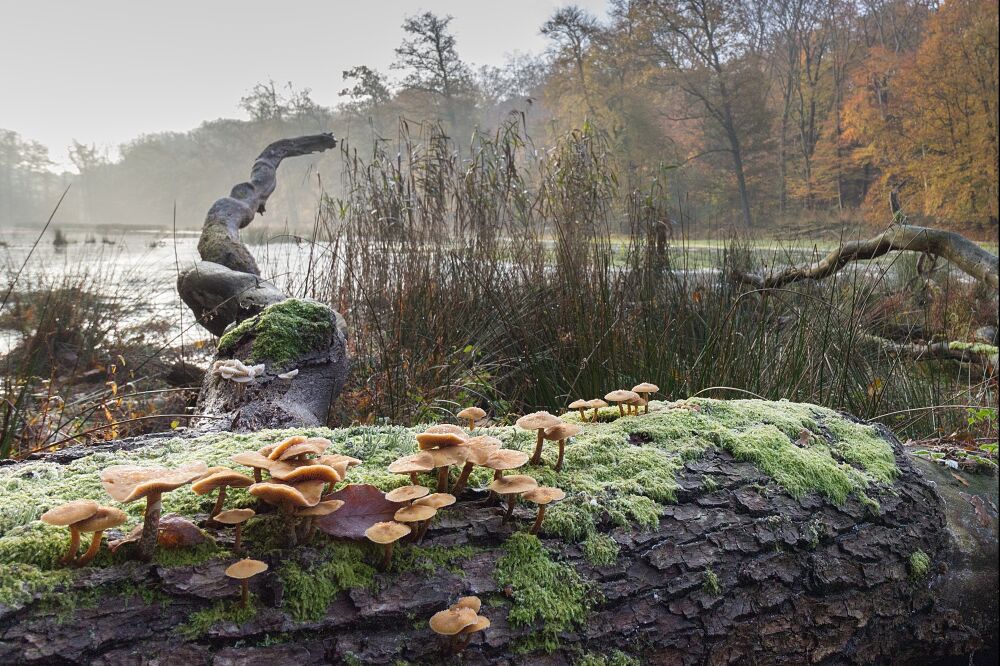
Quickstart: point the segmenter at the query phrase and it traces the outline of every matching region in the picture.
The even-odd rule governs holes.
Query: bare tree
[[[557,10],[541,27],[541,34],[552,40],[555,62],[569,65],[575,70],[581,93],[590,113],[595,113],[589,89],[585,65],[586,54],[593,38],[598,31],[597,21],[594,17],[578,6],[570,5]]]

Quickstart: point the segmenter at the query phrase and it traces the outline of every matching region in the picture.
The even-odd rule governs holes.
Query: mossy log
[[[932,482],[886,430],[860,424],[824,408],[780,402],[691,400],[680,403],[653,403],[650,415],[619,418],[610,409],[569,443],[562,472],[552,470],[557,447],[545,448],[543,465],[522,470],[542,483],[566,489],[567,499],[551,506],[539,537],[528,535],[535,507],[519,506],[511,523],[501,523],[501,509],[482,491],[491,471],[476,469],[460,502],[440,512],[422,545],[400,544],[388,572],[375,571],[380,552],[369,544],[317,539],[291,550],[279,547],[272,513],[255,517],[244,534],[249,555],[269,562],[270,571],[252,580],[253,608],[238,609],[239,586],[221,573],[237,557],[229,552],[231,533],[209,529],[216,543],[189,553],[161,551],[150,565],[128,562],[104,552],[91,567],[66,573],[53,564],[65,547],[66,535],[35,520],[42,511],[68,498],[91,497],[106,501],[95,475],[113,463],[179,464],[192,460],[225,465],[231,454],[272,442],[290,431],[195,436],[184,432],[64,451],[0,469],[0,663],[377,664],[767,664],[968,663],[968,654],[988,655],[996,646],[996,481],[966,488],[943,473]],[[347,480],[388,489],[410,482],[385,470],[388,462],[415,449],[414,428],[368,427],[300,432],[332,439],[332,450],[363,459]],[[431,615],[468,593],[480,596],[492,625],[456,657],[426,625]],[[213,500],[181,489],[164,496],[164,510],[204,520]],[[532,433],[501,427],[482,429],[511,448],[531,451]],[[233,491],[232,506],[250,506],[254,498]]]

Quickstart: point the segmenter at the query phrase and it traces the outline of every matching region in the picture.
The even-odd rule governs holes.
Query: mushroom
[[[525,430],[537,430],[536,444],[534,452],[530,459],[531,464],[536,465],[541,463],[541,458],[544,435],[544,429],[550,427],[557,425],[562,422],[562,420],[546,411],[539,411],[523,416],[516,421],[516,425]]]
[[[301,541],[307,541],[311,539],[315,530],[315,518],[328,515],[340,509],[346,503],[341,500],[327,500],[321,501],[314,506],[310,507],[301,508],[296,511],[295,515],[305,519],[301,528]]]
[[[582,432],[583,428],[579,424],[568,423],[564,423],[545,429],[544,434],[544,438],[551,441],[558,441],[559,447],[559,452],[556,464],[554,470],[557,472],[561,471],[564,458],[566,440]]]
[[[40,520],[50,525],[68,527],[70,531],[70,544],[66,554],[59,559],[58,563],[62,565],[68,564],[76,558],[80,543],[80,532],[76,524],[94,515],[99,510],[100,506],[96,501],[85,499],[74,500],[51,509],[41,515]]]
[[[447,491],[450,467],[456,465],[465,463],[468,453],[468,447],[464,446],[454,446],[445,448],[433,449],[429,451],[433,459],[435,468],[438,470],[438,481],[436,491],[441,492]]]
[[[448,493],[435,493],[416,500],[411,504],[414,506],[428,506],[437,510],[454,504],[457,498],[453,495]],[[429,518],[423,524],[417,536],[418,541],[422,540],[430,524]]]
[[[361,460],[353,457],[341,454],[328,454],[320,457],[317,461],[318,463],[337,468],[341,465],[346,465],[346,469],[350,469],[363,463]]]
[[[241,607],[246,608],[249,604],[249,588],[248,583],[249,579],[267,570],[269,565],[261,561],[252,559],[243,559],[227,567],[225,571],[226,576],[240,581],[241,587]]]
[[[385,499],[392,502],[403,503],[412,501],[427,496],[430,491],[427,487],[416,485],[410,485],[397,488],[385,494]]]
[[[581,399],[577,399],[569,404],[568,408],[573,410],[577,410],[580,416],[581,421],[586,421],[585,411],[590,405],[589,401]]]
[[[660,388],[656,385],[648,382],[643,382],[633,387],[632,391],[640,395],[644,399],[645,413],[648,413],[648,404],[651,394],[658,392]]]
[[[507,509],[503,519],[504,523],[511,518],[516,501],[517,495],[529,491],[538,487],[538,483],[534,478],[524,475],[510,475],[494,481],[489,485],[489,489],[500,495],[506,496],[507,500]]]
[[[481,599],[476,596],[467,596],[459,599],[456,603],[451,606],[451,608],[470,608],[477,613],[481,610]]]
[[[294,510],[318,505],[325,482],[321,480],[303,482],[292,485],[286,485],[275,483],[260,483],[252,485],[247,489],[249,493],[269,504],[276,506],[285,520],[286,538],[287,545],[294,547],[297,543],[297,534]]]
[[[218,489],[218,495],[209,517],[213,518],[222,511],[226,494],[227,487],[245,488],[255,483],[251,478],[230,469],[223,468],[205,476],[203,476],[192,484],[192,491],[198,495],[203,495]]]
[[[308,481],[321,481],[325,484],[335,484],[340,482],[343,478],[339,472],[332,467],[321,464],[313,464],[309,461],[297,463],[291,463],[284,461],[280,461],[271,468],[272,479],[292,484]]]
[[[463,445],[468,438],[465,432],[462,428],[448,424],[443,424],[429,427],[422,433],[416,434],[419,450],[428,450],[436,448],[445,448]]]
[[[261,470],[266,470],[270,473],[271,468],[275,463],[266,456],[256,451],[251,451],[233,455],[230,459],[235,463],[253,468],[253,476],[256,483],[262,482],[262,475]]]
[[[626,415],[624,409],[624,403],[640,396],[632,391],[620,390],[615,390],[605,395],[604,399],[610,402],[617,403],[619,410],[620,416],[623,417]]]
[[[389,521],[376,523],[367,529],[365,532],[366,537],[373,542],[384,546],[384,554],[380,566],[381,570],[387,570],[391,562],[394,543],[401,538],[411,533],[411,528],[407,525],[396,522]]]
[[[484,629],[489,626],[489,620],[478,615],[478,611],[470,607],[456,604],[447,609],[434,614],[431,619],[429,625],[434,632],[449,638],[449,650],[453,652],[459,652],[467,646],[472,633]],[[474,596],[470,598],[478,600]]]
[[[500,449],[490,454],[483,466],[494,470],[494,481],[503,478],[504,471],[519,468],[528,462],[528,454],[523,452],[511,449]]]
[[[599,414],[600,409],[608,406],[608,403],[601,399],[597,398],[598,399],[592,399],[587,402],[588,407],[594,410],[590,420],[592,422],[596,422]]]
[[[626,404],[630,406],[633,415],[638,415],[640,408],[645,406],[648,412],[648,401],[640,397],[630,400]]]
[[[538,514],[529,534],[537,534],[542,524],[544,517],[547,504],[564,499],[566,495],[564,491],[558,488],[541,486],[524,493],[523,498],[538,505]]]
[[[126,513],[116,508],[100,506],[95,513],[88,518],[75,524],[80,533],[93,533],[90,545],[86,553],[75,561],[76,566],[85,566],[93,560],[100,548],[102,535],[104,530],[122,525],[127,519]]]
[[[472,634],[483,631],[491,626],[491,621],[486,617],[478,614],[475,622],[462,629],[460,633],[460,639],[455,649],[458,652],[463,651],[468,645],[472,637]]]
[[[396,474],[409,474],[412,485],[419,485],[417,474],[420,472],[427,472],[434,469],[434,460],[430,453],[426,452],[421,452],[416,454],[404,457],[396,460],[388,466],[388,472]]]
[[[226,525],[235,525],[235,531],[233,551],[239,553],[241,549],[242,524],[251,518],[255,515],[255,511],[251,509],[231,509],[217,514],[213,519],[218,523]]]
[[[426,504],[413,503],[396,511],[394,515],[394,520],[401,523],[421,523],[414,535],[415,540],[421,539],[429,526],[430,521],[438,511],[436,507]]]
[[[467,420],[469,424],[468,428],[471,433],[474,430],[475,422],[486,417],[486,412],[479,407],[471,406],[462,410],[456,414],[456,418]]]
[[[498,450],[502,443],[498,438],[484,435],[469,440],[466,444],[466,457],[465,464],[452,490],[452,494],[457,495],[461,493],[475,465],[484,466],[491,454]]]
[[[145,498],[146,502],[142,532],[137,548],[137,556],[144,561],[149,561],[152,557],[157,543],[159,520],[162,508],[162,494],[187,484],[205,473],[208,467],[202,462],[187,464],[175,469],[160,467],[143,467],[128,465],[117,465],[106,468],[100,475],[103,486],[110,496],[119,502],[126,503]]]
[[[325,438],[315,437],[313,438],[308,438],[302,441],[283,448],[277,455],[277,460],[284,461],[300,459],[304,459],[307,454],[320,455],[333,443]],[[271,455],[276,454],[273,450]]]
[[[300,435],[289,437],[275,445],[271,447],[265,447],[261,452],[273,461],[281,460],[284,453],[292,447],[306,442],[308,438]]]

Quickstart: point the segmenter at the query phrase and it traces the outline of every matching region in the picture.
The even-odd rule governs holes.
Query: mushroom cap
[[[315,437],[308,438],[304,441],[287,447],[279,454],[278,460],[286,460],[308,454],[320,455],[333,443],[326,438]],[[275,455],[273,451],[271,455]]]
[[[509,449],[500,449],[490,454],[483,466],[495,470],[506,470],[519,468],[528,462],[529,458],[528,454],[517,450]]]
[[[124,512],[117,508],[101,506],[93,515],[86,519],[73,525],[81,532],[96,532],[103,531],[110,528],[119,526],[126,522],[127,516]]]
[[[477,612],[469,608],[460,607],[460,608],[453,607],[448,609],[434,614],[429,623],[432,630],[440,635],[451,636],[458,634],[465,628],[475,623],[478,617]]]
[[[403,457],[395,461],[388,466],[388,471],[392,473],[401,474],[429,471],[434,468],[434,460],[432,455],[426,451],[412,455]]]
[[[306,482],[295,486],[266,482],[253,484],[247,489],[250,494],[261,499],[267,503],[278,506],[289,506],[301,508],[313,506],[319,502],[319,498],[324,482]],[[310,492],[308,496],[301,488],[310,484],[318,484],[319,488],[315,493]],[[305,489],[312,491],[311,487]]]
[[[588,408],[597,409],[607,407],[608,403],[601,399],[598,398],[587,401]]]
[[[95,501],[87,499],[78,499],[63,504],[47,511],[40,516],[41,521],[54,526],[67,526],[84,520],[91,517],[98,512],[100,505]]]
[[[116,465],[103,469],[100,475],[103,487],[113,499],[125,503],[149,496],[171,491],[192,481],[205,473],[207,466],[204,462],[187,463],[175,469],[160,467],[143,467],[131,465]]]
[[[581,399],[578,399],[568,404],[568,409],[584,409],[589,407],[589,401]]]
[[[467,437],[463,434],[445,431],[437,431],[432,433],[430,428],[424,432],[416,435],[418,445],[421,450],[427,450],[437,448],[444,448],[460,446],[466,443]],[[443,426],[432,426],[432,428],[439,428]]]
[[[301,516],[326,516],[340,509],[346,503],[341,500],[326,500],[318,503],[314,506],[300,509],[296,511],[296,515]]]
[[[576,435],[583,431],[583,427],[575,423],[568,423],[564,422],[544,430],[544,439],[555,441],[566,439]]]
[[[649,402],[640,396],[637,396],[636,398],[626,401],[626,404],[636,406],[642,406]]]
[[[389,521],[376,523],[367,529],[366,528],[365,534],[368,539],[379,544],[389,544],[411,533],[411,528],[407,525],[401,523]]]
[[[605,395],[604,399],[611,402],[626,402],[635,398],[640,397],[635,392],[626,390],[615,390]]]
[[[224,468],[206,476],[203,476],[192,484],[192,491],[199,495],[203,495],[219,488],[229,486],[243,488],[250,486],[254,483],[253,479],[230,469]]]
[[[396,511],[394,515],[394,520],[402,523],[417,522],[430,519],[438,512],[435,507],[424,504],[413,503]]]
[[[226,576],[236,579],[241,580],[250,578],[267,570],[269,565],[261,561],[252,559],[242,559],[231,565],[225,571]]]
[[[271,475],[275,479],[291,483],[298,483],[306,481],[322,481],[326,483],[339,483],[343,478],[336,469],[322,464],[306,464],[295,466],[286,466],[286,461],[282,461],[271,468]]]
[[[264,469],[269,470],[276,463],[262,453],[255,451],[249,451],[233,455],[230,459],[235,463],[257,469]]]
[[[545,505],[552,502],[561,500],[565,498],[566,494],[563,490],[555,487],[540,486],[523,494],[523,498],[536,504],[541,505]]]
[[[643,382],[630,389],[636,393],[654,393],[660,390],[657,385],[647,382]]]
[[[481,599],[476,596],[467,596],[461,598],[449,608],[469,608],[478,613],[481,608]]]
[[[468,447],[462,446],[451,447],[439,449],[433,449],[428,451],[432,456],[435,468],[446,467],[465,463],[468,453]]]
[[[465,635],[474,633],[485,630],[491,626],[491,622],[486,616],[477,615],[475,622],[467,626],[461,630],[461,634]]]
[[[317,462],[323,464],[334,467],[346,462],[348,469],[362,464],[362,460],[349,456],[341,454],[329,454],[320,457]]]
[[[562,420],[546,411],[538,411],[521,417],[514,423],[519,427],[526,430],[538,430],[557,425],[562,422]]]
[[[422,498],[415,500],[412,504],[419,505],[424,505],[439,509],[449,506],[455,503],[456,499],[454,495],[447,493],[434,493]]]
[[[460,419],[470,419],[474,421],[477,421],[483,418],[488,414],[482,409],[475,406],[471,406],[462,410],[456,414],[456,417]]]
[[[287,450],[291,447],[306,442],[307,438],[305,436],[298,435],[289,437],[270,448],[270,453],[265,454],[270,460],[280,460],[282,455]]]
[[[212,519],[222,524],[233,525],[242,523],[253,517],[257,513],[252,509],[231,509],[219,513]]]
[[[425,428],[424,432],[433,434],[450,433],[455,434],[462,438],[463,440],[468,439],[467,431],[463,427],[453,424],[435,424]]]
[[[487,488],[501,495],[516,494],[523,493],[538,487],[537,481],[532,477],[525,475],[509,475],[493,481]]]
[[[502,446],[502,442],[498,439],[494,437],[484,435],[467,440],[466,444],[467,454],[466,461],[481,466],[485,464],[491,454],[498,450]]]
[[[385,494],[385,499],[392,502],[407,502],[424,497],[431,491],[427,487],[415,485],[407,485],[395,489]]]

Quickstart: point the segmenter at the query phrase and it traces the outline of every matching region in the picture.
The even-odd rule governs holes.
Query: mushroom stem
[[[494,471],[494,481],[501,479],[503,476],[503,470],[498,469]]]
[[[217,499],[210,514],[210,518],[214,518],[217,514],[221,512],[224,505],[226,494],[227,486],[221,486],[219,489]]]
[[[73,525],[69,525],[70,535],[70,545],[65,555],[57,562],[62,565],[66,565],[74,560],[78,551],[80,543],[80,531]]]
[[[241,579],[241,608],[246,608],[249,604],[249,590],[248,579]]]
[[[474,466],[474,463],[470,462],[466,462],[452,490],[452,494],[457,497],[463,490]]]
[[[139,560],[148,562],[152,559],[158,539],[158,526],[162,509],[162,493],[147,495],[147,502],[144,514],[144,521],[140,538],[137,547],[137,556]]]
[[[253,470],[253,476],[256,483],[262,483],[262,469],[254,467]]]
[[[75,565],[79,567],[85,566],[91,562],[99,551],[101,543],[103,531],[95,531],[93,535],[90,545],[83,556],[76,560]]]
[[[448,486],[449,472],[449,466],[443,466],[438,469],[438,480],[436,492],[445,492]]]
[[[578,409],[580,416],[581,421],[586,421],[585,408],[586,407],[582,407]]]
[[[389,543],[385,544],[384,549],[384,553],[382,561],[380,565],[380,570],[384,571],[388,570],[392,557],[394,545],[394,541]]]
[[[303,521],[301,528],[302,537],[301,541],[306,544],[311,538],[315,530],[315,524],[313,516],[307,516]]]
[[[506,523],[512,516],[516,501],[516,494],[509,494],[507,497],[507,509],[504,515],[502,522]]]
[[[235,553],[239,553],[241,550],[242,542],[241,544],[242,536],[242,524],[238,522],[235,526],[235,532],[234,545],[233,549]]]
[[[423,521],[419,528],[417,536],[415,540],[416,543],[422,543],[424,537],[428,531],[431,520],[427,519],[428,520]]]
[[[649,413],[649,402],[651,395],[652,394],[647,393],[643,394],[644,400],[645,398],[646,403],[644,407],[644,413],[647,414]]]
[[[561,438],[558,442],[559,450],[557,461],[554,470],[557,472],[561,471],[562,466],[564,458],[566,440]]]
[[[539,505],[538,513],[535,521],[533,525],[529,531],[529,534],[535,535],[539,531],[543,521],[545,513],[546,507],[545,505]]]
[[[619,402],[618,405],[619,410],[620,414],[620,417],[624,417],[625,413],[623,403]]]
[[[537,434],[536,445],[532,456],[529,462],[533,465],[541,464],[542,460],[542,453],[544,437],[544,429],[538,429]]]
[[[414,485],[420,485],[419,483],[418,476],[416,472],[410,472],[409,477],[410,475],[411,484]]]
[[[297,522],[296,518],[293,514],[291,508],[283,505],[279,509],[285,528],[285,546],[292,547],[298,545]]]
[[[473,417],[468,419],[469,423],[469,432],[473,432],[475,427],[474,425],[474,421]]]

